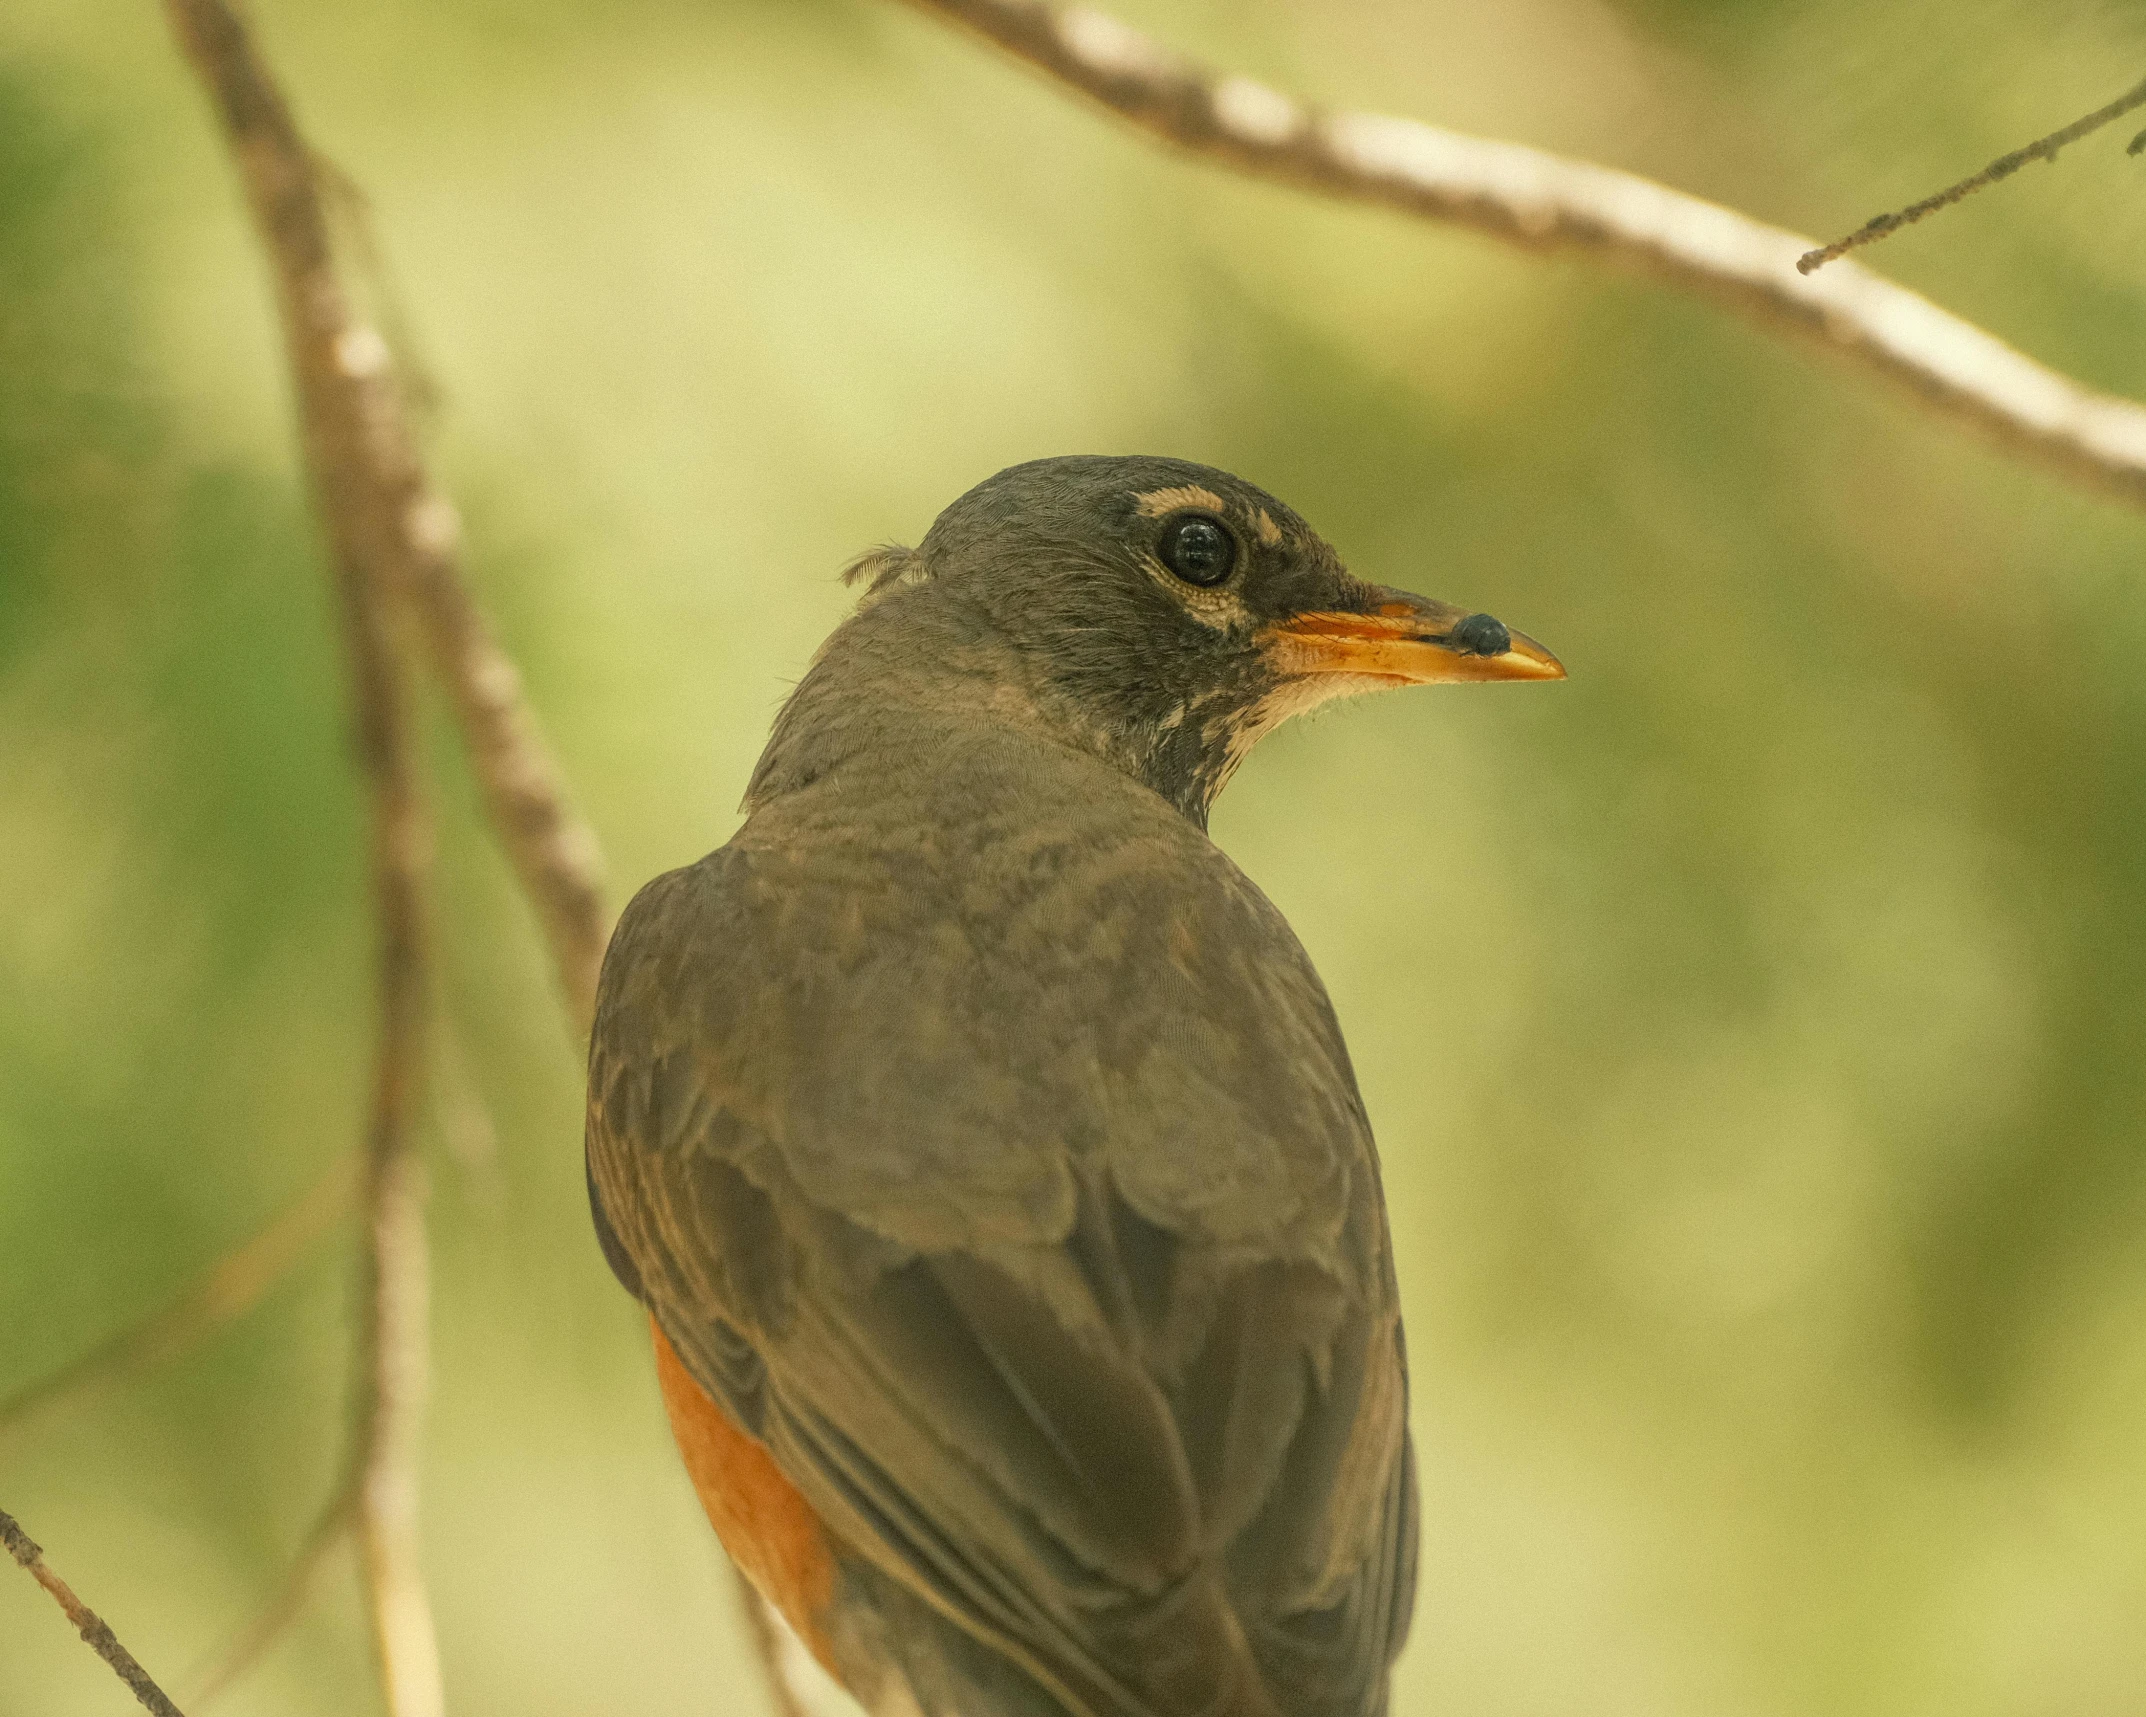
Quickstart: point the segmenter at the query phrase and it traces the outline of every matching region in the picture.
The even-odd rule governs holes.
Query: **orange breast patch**
[[[834,1673],[822,1622],[832,1591],[835,1569],[833,1549],[815,1512],[780,1470],[763,1445],[736,1426],[692,1378],[653,1319],[651,1323],[660,1387],[673,1432],[690,1478],[720,1542],[756,1587],[781,1613],[820,1662]]]

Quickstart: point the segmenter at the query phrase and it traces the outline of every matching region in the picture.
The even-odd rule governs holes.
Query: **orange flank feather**
[[[719,1540],[760,1593],[777,1608],[815,1657],[834,1674],[823,1622],[832,1592],[835,1570],[833,1548],[816,1514],[776,1464],[762,1444],[736,1426],[692,1378],[653,1319],[651,1325],[662,1396],[685,1467]]]

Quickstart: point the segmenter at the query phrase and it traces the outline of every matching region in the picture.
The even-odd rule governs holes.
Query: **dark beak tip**
[[[1452,646],[1469,654],[1484,656],[1504,655],[1511,647],[1511,633],[1504,624],[1488,613],[1474,613],[1465,617],[1452,628],[1447,638]]]

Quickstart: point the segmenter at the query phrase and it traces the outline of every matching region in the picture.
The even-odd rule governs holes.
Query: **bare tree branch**
[[[577,1034],[589,1030],[609,924],[596,839],[572,809],[524,697],[519,676],[458,572],[458,517],[427,480],[405,417],[386,341],[353,313],[334,266],[314,159],[246,29],[224,0],[165,0],[181,43],[216,101],[277,281],[310,469],[340,565],[373,569],[381,586],[409,599],[445,683],[494,825],[537,912]],[[424,1301],[420,1166],[406,1147],[421,1020],[416,903],[391,889],[414,827],[376,769],[376,853],[383,931],[382,971],[385,1026],[369,1161],[371,1386],[358,1517],[394,1717],[438,1711],[436,1649],[415,1561],[415,1429],[422,1388]],[[784,1706],[796,1703],[749,1585],[735,1581],[770,1689]]]
[[[37,1414],[95,1386],[171,1358],[223,1323],[240,1317],[260,1301],[351,1208],[357,1182],[355,1157],[345,1157],[252,1237],[222,1258],[182,1295],[150,1317],[100,1343],[75,1360],[0,1401],[0,1436],[15,1431]]]
[[[2007,449],[2146,506],[2146,407],[2084,387],[1908,290],[1850,264],[1805,277],[1794,266],[1812,241],[1641,177],[1521,145],[1469,136],[1403,118],[1316,110],[1264,84],[1200,67],[1104,13],[1025,0],[910,0],[918,9],[966,25],[1056,81],[1086,94],[1156,138],[1258,177],[1478,230],[1532,250],[1571,249],[1639,269],[1738,310],[1764,326],[1799,333],[1905,387],[1923,403],[1978,427]]]
[[[13,1558],[57,1601],[84,1640],[115,1672],[145,1708],[158,1717],[182,1717],[181,1713],[108,1627],[43,1560],[41,1548],[25,1533],[14,1517],[0,1510],[0,1539]]]
[[[2141,82],[2125,95],[2056,132],[2001,157],[1976,174],[1899,211],[1876,216],[1848,236],[1803,254],[1797,261],[1798,272],[1808,274],[1855,249],[1877,241],[2011,175],[2037,159],[2054,163],[2059,151],[2146,103],[2146,82]],[[2133,142],[2131,153],[2137,153],[2146,133]]]
[[[540,922],[577,1037],[585,1037],[593,1022],[598,978],[612,922],[603,897],[601,848],[567,798],[554,762],[523,696],[522,678],[459,574],[456,558],[458,521],[450,504],[422,489],[407,515],[411,551],[407,570],[435,668],[447,687],[493,825]]]
[[[408,544],[427,503],[413,454],[403,437],[382,341],[354,317],[335,271],[313,169],[283,99],[252,55],[244,28],[219,0],[168,0],[174,28],[221,111],[258,227],[273,259],[309,474],[331,547],[343,615],[359,760],[371,804],[371,863],[380,1022],[365,1148],[363,1282],[360,1306],[357,1523],[384,1687],[391,1717],[443,1717],[437,1645],[420,1563],[417,1527],[417,1468],[426,1377],[428,1272],[423,1221],[423,1169],[414,1144],[426,1058],[426,934],[423,884],[431,839],[413,762],[410,690],[396,614],[408,590]]]
[[[430,485],[410,435],[384,338],[353,313],[333,264],[314,159],[245,30],[225,0],[166,0],[174,22],[224,118],[262,235],[275,264],[287,322],[306,331],[306,343],[292,346],[303,400],[309,372],[321,393],[318,412],[303,404],[309,447],[332,429],[331,443],[316,448],[315,470],[334,472],[368,558],[407,593],[448,692],[496,831],[539,917],[576,1027],[584,1033],[593,1017],[596,980],[609,929],[597,842],[567,799],[555,764],[522,695],[521,679],[458,573],[459,524],[453,509]]]

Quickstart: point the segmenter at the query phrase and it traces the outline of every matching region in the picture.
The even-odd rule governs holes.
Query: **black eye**
[[[1221,521],[1206,512],[1180,515],[1166,525],[1159,540],[1158,553],[1164,565],[1178,578],[1196,586],[1209,587],[1219,584],[1230,575],[1237,553],[1235,540]]]

